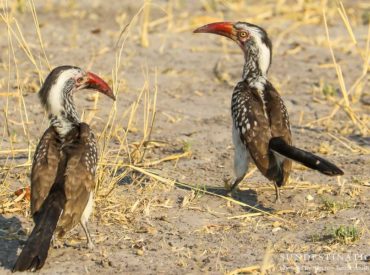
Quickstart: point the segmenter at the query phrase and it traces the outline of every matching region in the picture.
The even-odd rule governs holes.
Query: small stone
[[[273,234],[274,233],[279,231],[283,228],[280,227],[276,227],[272,229]]]
[[[314,197],[309,194],[306,196],[306,200],[308,201],[310,201],[314,200]]]

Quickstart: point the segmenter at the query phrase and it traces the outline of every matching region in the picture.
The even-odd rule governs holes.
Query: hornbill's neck
[[[72,130],[74,126],[78,125],[80,122],[74,103],[73,98],[71,94],[68,94],[63,98],[62,107],[59,112],[49,114],[50,125],[54,127],[58,134],[62,137],[66,135]]]
[[[258,37],[256,37],[247,43],[243,48],[245,59],[245,63],[243,69],[243,73],[242,77],[244,81],[248,83],[252,87],[258,87],[262,84],[264,85],[267,79],[267,75],[271,62],[271,45],[262,40]]]
[[[267,72],[262,70],[262,69],[259,64],[258,55],[258,50],[256,49],[247,49],[245,54],[246,56],[244,65],[243,70],[243,72],[242,79],[249,83],[254,82],[259,79],[262,78],[266,78],[266,76]]]

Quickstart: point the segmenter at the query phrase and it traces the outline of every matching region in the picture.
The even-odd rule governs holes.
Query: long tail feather
[[[298,162],[305,166],[318,171],[326,175],[333,176],[339,175],[343,175],[345,173],[334,164],[322,158],[311,153],[287,144],[283,139],[279,137],[275,137],[270,140],[270,149],[288,158]]]
[[[64,173],[66,165],[66,157],[64,156],[59,164],[56,179],[47,197],[43,203],[39,211],[35,213],[34,218],[35,222],[35,226],[24,247],[13,268],[13,272],[30,270],[34,271],[42,268],[46,260],[52,237],[56,228],[59,218],[62,213],[66,202],[66,198],[64,190]]]
[[[45,201],[42,208],[38,214],[37,218],[38,222],[35,226],[13,268],[13,272],[18,271],[32,270],[33,271],[40,269],[44,264],[47,257],[52,237],[54,232],[65,202],[65,196],[57,193],[49,195]],[[63,200],[62,195],[64,198],[64,203]]]

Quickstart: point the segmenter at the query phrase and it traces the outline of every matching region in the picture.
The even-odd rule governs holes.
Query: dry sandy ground
[[[201,274],[220,274],[240,270],[272,274],[305,273],[348,274],[365,274],[369,272],[369,217],[370,141],[365,128],[369,126],[368,75],[364,76],[350,98],[351,106],[363,125],[355,125],[341,107],[331,119],[314,122],[330,114],[342,96],[326,39],[320,1],[279,1],[248,1],[248,7],[237,6],[241,1],[169,1],[173,6],[172,26],[163,19],[168,6],[167,1],[155,1],[151,10],[147,48],[140,46],[142,15],[131,27],[123,51],[117,107],[119,118],[135,102],[147,78],[151,93],[157,88],[157,114],[150,139],[157,143],[146,151],[145,161],[153,161],[191,151],[191,156],[159,163],[147,169],[166,178],[192,184],[216,194],[225,195],[224,179],[232,176],[233,150],[231,136],[230,99],[233,85],[240,79],[243,60],[238,48],[229,41],[210,35],[194,35],[191,31],[198,25],[217,20],[248,20],[266,27],[275,46],[270,78],[282,94],[290,115],[295,144],[299,147],[324,155],[344,169],[345,175],[340,178],[329,178],[296,165],[289,185],[282,190],[282,204],[274,204],[274,188],[256,171],[241,184],[241,190],[234,196],[235,201],[161,182],[137,173],[130,173],[114,187],[107,197],[108,176],[101,180],[102,187],[91,223],[96,248],[93,252],[83,248],[84,237],[80,229],[76,229],[60,248],[52,248],[41,274]],[[0,126],[3,132],[0,144],[1,183],[0,210],[0,274],[8,274],[32,226],[27,201],[15,202],[14,190],[28,184],[29,164],[26,153],[6,154],[12,140],[15,149],[26,149],[29,139],[32,149],[47,124],[36,95],[39,85],[36,69],[12,35],[17,71],[10,49],[6,24],[1,20],[0,93],[23,91],[29,121],[25,132],[21,122],[19,98],[9,96],[9,108],[5,116],[6,96],[1,96]],[[141,1],[93,1],[36,1],[36,8],[46,52],[51,65],[73,64],[90,69],[110,80],[115,61],[115,46],[121,31],[141,7]],[[344,1],[358,44],[358,51],[353,45],[335,5],[331,3],[327,14],[333,47],[348,89],[361,74],[364,62],[359,53],[365,53],[369,4],[364,1]],[[9,14],[16,18],[27,42],[45,77],[47,71],[28,4],[23,0],[18,7],[10,0]],[[108,99],[102,98],[91,124],[96,133],[101,134],[113,105]],[[142,107],[139,107],[138,116],[128,134],[129,144],[142,139]],[[333,232],[341,226],[354,227],[359,236],[354,241],[333,236]],[[80,112],[93,108],[90,94],[81,93],[75,96]],[[109,150],[118,149],[118,137],[110,139]],[[246,203],[275,216],[249,209]],[[125,117],[117,127],[125,128],[128,121]],[[326,97],[322,90],[334,92]],[[127,154],[122,152],[122,160],[127,161]]]

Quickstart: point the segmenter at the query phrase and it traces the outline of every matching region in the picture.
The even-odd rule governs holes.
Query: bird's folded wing
[[[60,162],[60,155],[59,151],[60,143],[57,134],[51,126],[45,132],[42,137],[38,144],[35,152],[32,166],[31,177],[31,212],[33,216],[40,208],[49,193],[50,189],[54,182],[56,176],[59,160]]]
[[[240,82],[235,89],[239,89],[239,92],[237,99],[233,101],[232,111],[235,125],[239,132],[241,140],[245,143],[253,160],[262,173],[265,173],[269,167],[269,142],[271,138],[271,132],[269,118],[263,100],[256,89],[252,89]]]
[[[95,183],[95,173],[97,161],[96,141],[92,132],[87,124],[81,122],[79,136],[70,143],[64,146],[63,151],[68,155],[68,161],[65,174],[65,189],[66,201],[65,208],[60,219],[57,230],[62,235],[74,227],[78,224],[89,200],[90,193],[94,191]]]
[[[271,83],[267,82],[265,89],[264,95],[266,106],[266,110],[268,114],[271,131],[271,135],[274,137],[282,137],[287,144],[291,144],[291,136],[289,118],[288,112],[282,99]]]

